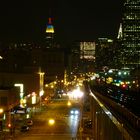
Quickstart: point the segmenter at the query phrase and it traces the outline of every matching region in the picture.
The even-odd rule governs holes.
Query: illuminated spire
[[[48,23],[46,29],[46,38],[45,36],[46,40],[46,47],[48,48],[52,48],[54,45],[54,26],[52,24],[52,19],[50,16],[48,19]]]
[[[46,33],[54,33],[54,28],[52,24],[52,19],[53,18],[49,17],[47,26],[46,31]]]
[[[52,24],[52,20],[49,16],[48,24]]]
[[[119,32],[118,33],[118,37],[116,38],[121,39],[122,39],[122,23],[120,23]]]

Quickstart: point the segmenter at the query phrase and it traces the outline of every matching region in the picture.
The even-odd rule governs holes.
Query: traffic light
[[[127,84],[122,84],[121,88],[122,86],[122,89],[128,90],[128,88],[129,88]]]
[[[128,86],[125,84],[123,84],[122,87],[125,88]]]

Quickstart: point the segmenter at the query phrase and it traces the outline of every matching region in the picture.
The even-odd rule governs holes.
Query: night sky
[[[85,40],[89,41],[94,40],[100,37],[116,38],[118,33],[119,23],[121,22],[122,10],[122,0],[49,0],[17,0],[11,0],[13,1],[4,0],[0,5],[0,41],[5,40],[11,41],[16,40],[35,41],[43,41],[47,22],[50,15],[53,17],[53,24],[55,28],[56,37],[56,41],[62,43],[70,43],[75,40]]]

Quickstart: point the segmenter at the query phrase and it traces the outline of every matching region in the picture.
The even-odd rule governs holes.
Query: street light
[[[4,111],[3,108],[0,108],[0,113],[1,115]]]
[[[34,91],[32,94],[32,98],[31,96],[32,100],[32,104],[36,104],[36,93]]]
[[[71,106],[71,102],[69,100],[67,103],[68,106]]]
[[[83,98],[84,94],[80,89],[79,85],[75,90],[73,90],[72,94],[73,98],[77,99],[78,98]]]
[[[38,73],[40,78],[39,80],[39,84],[40,88],[39,90],[40,104],[40,109],[41,107],[41,98],[44,94],[44,75],[45,73],[40,71],[42,70],[40,68]]]
[[[55,124],[55,120],[53,119],[49,119],[48,124],[52,126],[53,125]]]
[[[2,119],[4,110],[2,109],[4,108],[0,108],[0,131],[4,130],[3,129],[3,124]]]

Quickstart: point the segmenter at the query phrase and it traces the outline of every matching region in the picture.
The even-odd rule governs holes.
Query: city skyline
[[[1,19],[0,26],[0,41],[5,40],[11,41],[15,40],[36,41],[42,41],[45,37],[45,32],[47,23],[50,16],[52,16],[53,20],[52,23],[54,26],[56,37],[56,41],[63,43],[70,43],[75,40],[87,40],[89,41],[97,39],[99,37],[117,38],[118,31],[119,29],[119,25],[121,21],[122,15],[121,11],[122,11],[121,7],[123,6],[121,0],[113,1],[115,0],[99,1],[101,2],[89,0],[85,2],[75,1],[67,1],[67,2],[63,0],[59,1],[48,1],[48,0],[40,2],[35,2],[31,0],[30,1],[18,2],[2,2],[2,6],[0,12]]]

